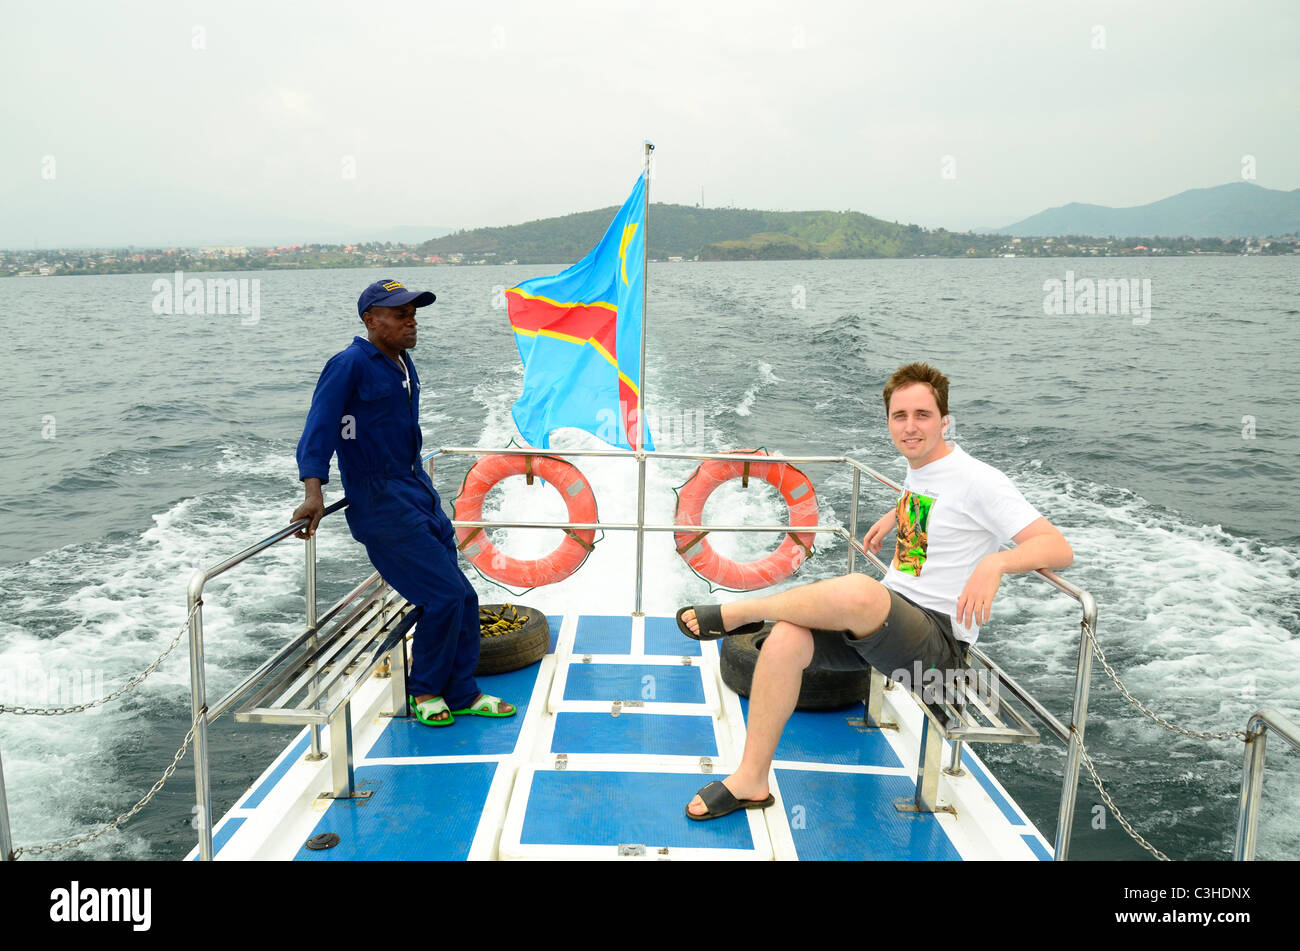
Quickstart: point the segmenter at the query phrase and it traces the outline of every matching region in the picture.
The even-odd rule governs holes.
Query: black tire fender
[[[486,604],[480,606],[480,612],[491,611],[495,613],[515,611],[525,622],[521,628],[499,635],[487,633],[481,626],[480,654],[476,675],[486,675],[510,672],[521,669],[537,662],[548,652],[550,634],[549,623],[545,615],[535,609],[518,605]]]
[[[864,702],[869,685],[870,667],[859,671],[848,671],[820,668],[815,661],[803,673],[800,691],[796,706],[800,710],[828,710],[844,708]],[[760,632],[724,637],[720,652],[720,672],[724,684],[741,696],[749,697],[755,667],[763,642],[770,633],[772,625],[768,622]]]

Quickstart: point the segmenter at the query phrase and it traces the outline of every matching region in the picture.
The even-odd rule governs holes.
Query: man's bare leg
[[[868,636],[880,628],[888,614],[891,602],[887,589],[870,577],[855,574],[802,586],[770,596],[733,602],[722,606],[724,629],[730,629],[757,620],[776,620],[759,653],[752,681],[746,743],[739,768],[722,782],[738,800],[763,800],[769,793],[769,771],[782,732],[797,703],[803,672],[813,660],[813,628],[851,631],[856,638]],[[687,808],[695,815],[703,815],[708,811],[697,795]],[[693,612],[686,612],[682,620],[697,631]]]
[[[888,590],[874,579],[862,574],[851,574],[796,587],[772,595],[735,601],[721,605],[723,626],[729,630],[754,621],[787,621],[800,627],[838,630],[847,629],[857,638],[865,637],[879,629],[888,615],[891,604]],[[692,610],[683,615],[684,623],[698,634],[698,623]]]
[[[803,673],[813,657],[813,638],[810,629],[779,621],[764,642],[756,664],[751,686],[747,737],[741,763],[736,771],[722,781],[736,799],[762,800],[769,795],[768,775],[774,754],[784,727],[796,705]],[[708,810],[697,795],[689,805],[689,811],[696,815],[704,815]]]

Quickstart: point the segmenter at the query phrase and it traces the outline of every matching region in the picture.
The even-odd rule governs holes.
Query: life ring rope
[[[589,552],[594,551],[594,542],[589,543],[581,537],[574,529],[563,529],[564,533],[570,537]]]
[[[709,534],[709,530],[704,530],[692,536],[685,542],[677,546],[677,553],[680,555],[692,548],[699,541]]]
[[[482,527],[475,527],[463,540],[458,543],[457,548],[459,550],[463,550],[476,535],[483,531]]]
[[[807,556],[811,556],[813,553],[813,549],[806,545],[799,536],[800,535],[791,532],[787,532],[786,535],[797,545],[802,548]]]

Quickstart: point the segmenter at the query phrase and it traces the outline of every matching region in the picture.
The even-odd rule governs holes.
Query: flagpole
[[[648,140],[644,140],[644,177],[642,230],[643,242],[642,309],[639,371],[637,393],[637,438],[635,446],[638,463],[638,505],[636,553],[635,602],[633,616],[643,616],[642,608],[646,482],[646,458],[644,450],[645,435],[644,406],[644,393],[646,382],[646,350],[648,315],[646,304],[648,287],[648,219],[651,154],[655,146]]]

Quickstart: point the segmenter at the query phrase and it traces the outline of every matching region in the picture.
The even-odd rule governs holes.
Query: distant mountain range
[[[1209,188],[1191,189],[1149,204],[1127,208],[1075,203],[1049,209],[993,232],[999,234],[1019,237],[1068,235],[1108,237],[1160,236],[1171,237],[1220,238],[1291,235],[1300,233],[1300,189],[1289,191],[1270,189],[1244,181]]]

